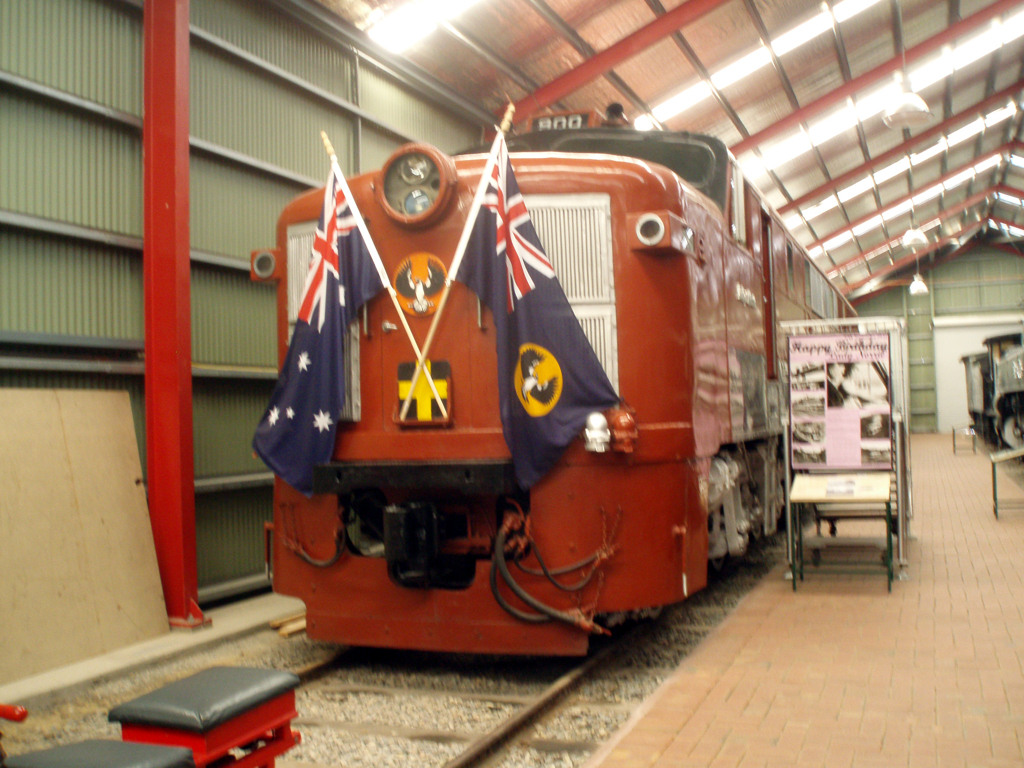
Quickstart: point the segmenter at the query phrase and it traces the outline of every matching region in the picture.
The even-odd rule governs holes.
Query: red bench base
[[[204,768],[216,762],[218,768],[274,768],[275,758],[300,742],[302,736],[290,727],[291,720],[297,716],[294,691],[288,691],[204,733],[149,725],[122,723],[122,741],[161,745],[187,747],[192,750],[197,768]]]

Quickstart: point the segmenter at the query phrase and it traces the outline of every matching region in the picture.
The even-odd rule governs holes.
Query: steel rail
[[[649,623],[639,626],[621,636],[583,663],[561,676],[532,703],[525,707],[492,731],[469,745],[463,753],[444,764],[443,768],[470,768],[478,765],[496,751],[505,746],[558,704],[596,670],[631,646],[639,637],[650,632],[653,625]]]

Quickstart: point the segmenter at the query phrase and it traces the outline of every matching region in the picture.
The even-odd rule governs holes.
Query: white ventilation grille
[[[287,227],[288,300],[289,342],[293,333],[309,267],[317,221],[311,221]],[[345,370],[346,376],[345,405],[339,418],[343,421],[359,421],[361,416],[360,364],[359,351],[359,321],[355,319],[350,326],[345,344]]]
[[[582,194],[578,195],[528,195],[524,197],[536,230],[574,311],[614,387],[618,389],[617,366],[617,345],[610,197],[603,194]]]

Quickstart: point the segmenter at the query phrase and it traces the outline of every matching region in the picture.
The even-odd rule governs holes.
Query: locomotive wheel
[[[1022,432],[1020,423],[1015,415],[1010,415],[1003,422],[1001,433],[1004,441],[1009,447],[1016,449],[1024,447],[1024,432]]]

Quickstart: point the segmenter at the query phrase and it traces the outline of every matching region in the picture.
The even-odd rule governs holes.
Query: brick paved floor
[[[795,594],[780,567],[750,593],[609,743],[585,765],[589,768],[780,767],[849,768],[951,766],[1024,767],[1024,511],[1003,511],[997,522],[991,508],[991,466],[985,453],[953,452],[949,435],[917,435],[912,438],[914,509],[905,580],[895,581],[889,595],[884,576],[873,574],[816,575],[811,568]],[[1024,499],[1020,490],[1009,480],[1000,483],[1000,499]]]

